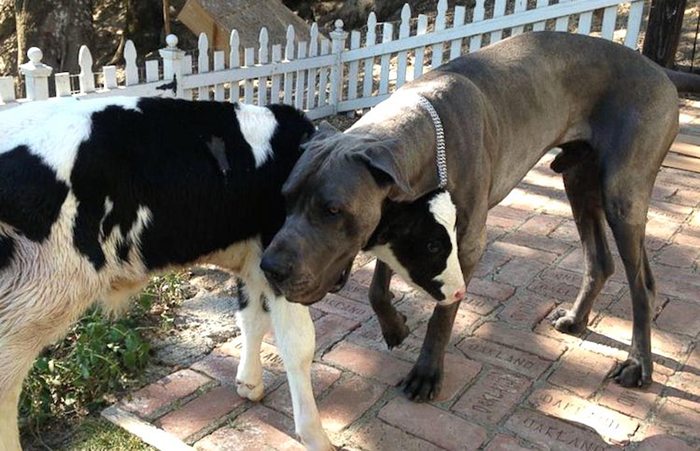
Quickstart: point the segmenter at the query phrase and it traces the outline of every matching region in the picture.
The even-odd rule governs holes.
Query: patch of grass
[[[119,427],[102,418],[96,417],[87,417],[80,425],[72,436],[69,444],[60,448],[66,451],[151,451],[155,449],[148,445]]]
[[[185,297],[183,289],[184,276],[180,272],[154,277],[148,286],[136,299],[135,305],[127,316],[116,320],[109,318],[98,309],[91,309],[69,332],[63,340],[49,347],[39,356],[25,381],[20,401],[20,419],[23,431],[28,436],[38,436],[42,425],[80,417],[95,411],[114,399],[113,394],[129,388],[138,382],[143,369],[149,361],[150,346],[144,336],[144,332],[158,332],[169,329],[173,322],[172,308]]]

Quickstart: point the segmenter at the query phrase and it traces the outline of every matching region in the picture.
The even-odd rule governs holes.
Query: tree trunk
[[[164,17],[164,3],[160,0],[122,0],[126,12],[125,17],[125,25],[121,37],[119,45],[109,64],[123,64],[123,51],[126,40],[131,40],[134,44],[140,60],[144,60],[147,54],[163,46]]]
[[[663,67],[671,67],[674,65],[675,55],[680,39],[681,31],[686,4],[686,0],[652,0],[649,16],[649,20],[644,40],[643,50],[643,54]]]
[[[18,63],[23,63],[27,61],[26,53],[29,47],[39,47],[43,53],[43,62],[53,67],[55,72],[67,71],[74,73],[79,70],[78,59],[79,48],[83,45],[90,47],[93,42],[92,0],[53,0],[49,7],[45,1],[37,0],[14,0],[15,16],[17,31],[17,45]]]

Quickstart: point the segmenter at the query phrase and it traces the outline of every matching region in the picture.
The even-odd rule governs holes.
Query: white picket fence
[[[374,13],[370,13],[366,31],[344,32],[342,21],[337,21],[329,39],[321,35],[316,24],[312,26],[309,42],[296,42],[292,26],[288,28],[285,45],[269,43],[266,28],[260,29],[259,48],[240,48],[238,32],[232,31],[230,38],[230,54],[210,50],[206,35],[200,35],[196,58],[177,48],[178,40],[173,34],[167,37],[167,47],[160,50],[161,60],[145,61],[145,78],[140,78],[136,50],[130,40],[124,52],[125,67],[105,66],[101,73],[95,74],[89,48],[82,46],[79,57],[80,74],[57,73],[53,78],[53,96],[58,97],[68,96],[161,95],[170,91],[180,98],[206,100],[239,101],[260,105],[282,101],[303,109],[313,118],[370,107],[388,97],[396,88],[447,61],[518,33],[548,29],[597,35],[636,49],[643,16],[644,0],[537,0],[534,8],[528,9],[528,0],[495,0],[492,11],[486,11],[484,0],[478,0],[473,11],[457,5],[448,15],[447,0],[440,0],[433,20],[422,14],[413,19],[408,4],[404,5],[398,27],[392,23],[378,24]],[[29,62],[21,66],[25,87],[25,98],[15,99],[15,77],[0,77],[0,110],[25,102],[48,99],[51,68],[41,63],[41,50],[33,48],[28,51]],[[77,79],[78,90],[71,89],[71,79]]]

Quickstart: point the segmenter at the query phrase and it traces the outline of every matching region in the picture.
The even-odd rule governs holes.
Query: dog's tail
[[[664,69],[667,76],[676,87],[679,93],[687,93],[700,94],[700,75],[675,71],[668,69]]]

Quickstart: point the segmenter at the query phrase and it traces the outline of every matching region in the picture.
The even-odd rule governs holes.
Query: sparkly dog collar
[[[420,95],[416,95],[420,104],[430,115],[434,125],[436,133],[436,159],[439,184],[439,189],[444,189],[447,185],[447,173],[445,149],[445,143],[443,127],[441,120],[437,112],[431,103],[424,97]]]

